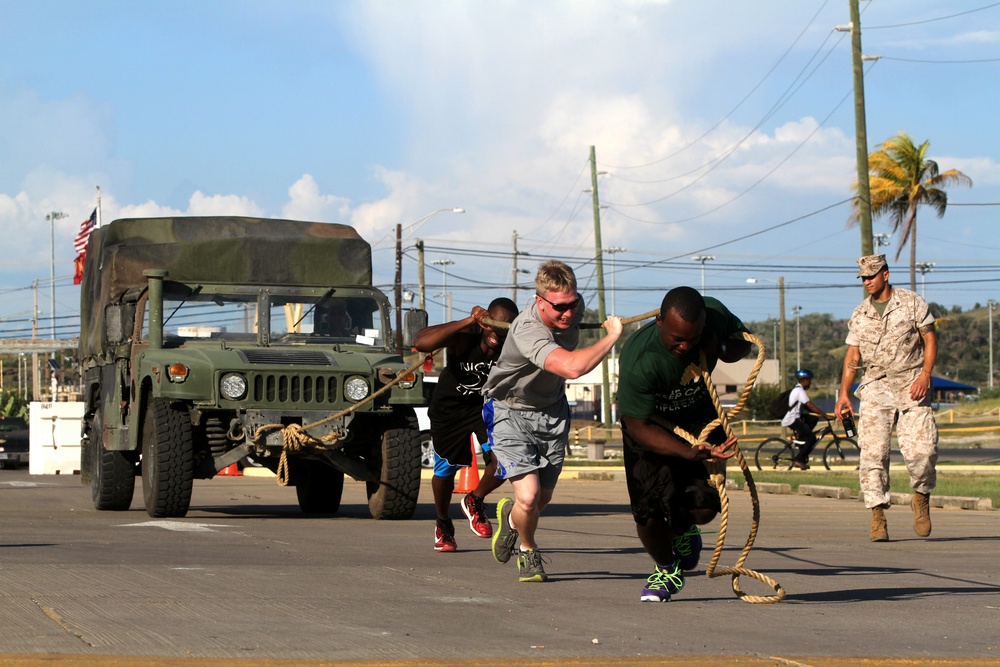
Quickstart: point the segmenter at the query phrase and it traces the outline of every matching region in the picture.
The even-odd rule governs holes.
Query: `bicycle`
[[[849,467],[857,470],[860,460],[860,449],[855,440],[838,434],[831,420],[827,419],[826,425],[814,432],[817,438],[813,453],[818,452],[824,438],[829,435],[833,437],[823,449],[823,465],[829,471],[834,467]],[[754,459],[757,470],[778,470],[791,469],[794,456],[805,442],[798,440],[788,440],[778,437],[767,439],[759,445],[755,453]]]

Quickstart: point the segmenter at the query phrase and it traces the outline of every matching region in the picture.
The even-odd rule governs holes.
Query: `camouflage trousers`
[[[897,395],[902,391],[908,392],[910,386],[898,387],[895,393],[889,382],[883,378],[864,387],[860,411],[858,442],[861,452],[859,470],[860,485],[867,508],[891,504],[889,492],[889,460],[892,428],[895,424],[899,446],[910,477],[910,485],[915,491],[929,495],[936,485],[936,469],[938,432],[928,397],[917,405],[907,396]]]

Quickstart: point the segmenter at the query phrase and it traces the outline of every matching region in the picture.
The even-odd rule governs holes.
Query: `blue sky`
[[[0,318],[14,323],[30,316],[35,279],[42,321],[49,317],[50,211],[67,213],[56,225],[56,315],[60,334],[71,335],[80,291],[71,284],[74,234],[93,208],[100,185],[103,221],[132,216],[231,214],[351,223],[375,246],[376,278],[386,288],[392,283],[394,225],[405,227],[404,283],[416,289],[416,238],[426,242],[428,311],[440,322],[445,279],[456,317],[511,290],[513,233],[518,235],[519,267],[533,272],[539,261],[553,256],[574,265],[590,304],[595,306],[594,235],[588,156],[595,145],[600,179],[602,246],[626,249],[605,261],[605,283],[621,316],[651,311],[670,286],[702,283],[698,254],[716,257],[704,263],[705,288],[747,321],[777,315],[776,279],[786,281],[786,306],[845,318],[861,296],[852,266],[860,250],[859,230],[846,226],[855,167],[854,116],[849,35],[832,29],[848,22],[848,0],[540,2],[101,1],[0,1],[0,231],[7,241],[0,267]],[[1000,3],[983,0],[948,2],[861,2],[863,52],[883,57],[865,65],[868,149],[901,131],[932,145],[928,156],[971,177],[973,188],[952,188],[944,219],[924,210],[918,219],[918,260],[935,263],[923,286],[928,300],[965,309],[1000,297],[1000,134],[995,129],[1000,85]],[[908,283],[907,250],[897,263],[890,258],[894,284]],[[434,210],[464,207],[465,214],[439,213],[414,226]],[[433,259],[451,259],[446,279]],[[874,232],[889,232],[885,221],[875,220]]]

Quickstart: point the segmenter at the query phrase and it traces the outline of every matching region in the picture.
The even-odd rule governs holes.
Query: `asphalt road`
[[[111,655],[124,664],[190,664],[190,658],[241,659],[223,663],[334,664],[339,660],[369,660],[373,664],[431,664],[446,659],[470,664],[498,660],[520,664],[784,664],[847,664],[863,657],[883,665],[942,658],[942,664],[1000,664],[1000,511],[933,510],[934,532],[928,540],[914,535],[907,506],[888,510],[890,543],[870,543],[867,538],[868,512],[856,501],[762,494],[759,535],[745,565],[779,581],[788,597],[778,604],[749,604],[735,599],[729,579],[703,576],[716,535],[707,535],[702,564],[670,604],[639,603],[638,596],[651,565],[636,538],[622,482],[564,479],[537,535],[552,579],[546,584],[518,584],[514,562],[502,567],[491,559],[488,540],[478,539],[458,520],[459,553],[433,552],[429,485],[425,480],[417,520],[381,523],[368,518],[363,484],[348,481],[340,515],[307,519],[298,512],[293,489],[278,487],[273,478],[225,477],[196,482],[192,510],[184,520],[152,520],[143,511],[140,489],[130,512],[96,512],[77,476],[30,476],[23,470],[0,474],[0,665],[111,664]],[[733,565],[750,531],[751,502],[746,491],[731,491],[727,542],[719,565]],[[750,594],[770,595],[768,587],[744,576],[740,585]]]

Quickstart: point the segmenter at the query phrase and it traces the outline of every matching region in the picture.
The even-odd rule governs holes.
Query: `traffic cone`
[[[217,476],[242,476],[243,474],[239,468],[238,463],[234,463],[226,467],[216,473]]]
[[[453,493],[464,495],[470,493],[476,489],[480,480],[474,435],[470,434],[470,446],[472,450],[472,460],[470,466],[460,468],[456,474],[455,484]]]

